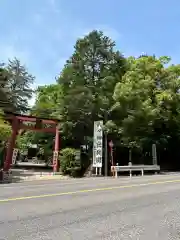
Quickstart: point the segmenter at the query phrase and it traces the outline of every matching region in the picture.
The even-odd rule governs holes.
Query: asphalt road
[[[141,240],[169,240],[180,239],[180,175],[169,175],[167,176],[152,176],[129,179],[110,179],[98,178],[75,180],[62,180],[58,181],[54,180],[4,185],[0,185],[0,240],[34,240],[38,239],[49,240],[91,240],[110,239],[115,240],[120,239],[124,240],[128,239]]]

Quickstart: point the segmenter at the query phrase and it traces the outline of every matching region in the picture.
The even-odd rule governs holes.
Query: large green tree
[[[119,52],[115,50],[115,43],[108,37],[99,31],[91,31],[88,35],[81,39],[78,39],[75,45],[73,54],[67,62],[58,79],[58,83],[62,86],[64,94],[63,105],[64,106],[63,110],[64,131],[66,130],[70,133],[72,138],[76,139],[76,142],[82,143],[85,135],[88,136],[92,136],[93,124],[94,121],[104,117],[105,113],[110,109],[113,100],[112,98],[114,87],[119,79],[125,72],[127,68],[127,63],[124,57]]]
[[[15,107],[17,112],[21,112],[21,113],[25,112],[29,109],[28,105],[28,101],[31,99],[33,92],[32,85],[34,81],[35,78],[29,73],[28,72],[27,68],[23,65],[21,63],[17,58],[12,59],[14,60],[9,60],[8,64],[6,65],[5,66],[5,70],[7,73],[6,77],[7,76],[6,80],[3,84],[3,88],[5,89],[7,95],[10,102],[12,102]]]
[[[2,147],[4,143],[5,142],[7,141],[11,133],[11,128],[9,124],[5,119],[4,114],[2,109],[0,109],[0,147]]]
[[[142,148],[150,147],[152,143],[156,143],[163,148],[168,147],[169,142],[172,137],[177,139],[180,130],[179,123],[179,112],[180,94],[179,96],[180,82],[179,78],[180,70],[180,65],[174,65],[166,66],[170,59],[167,57],[156,58],[155,56],[142,56],[136,59],[132,57],[128,59],[129,63],[129,69],[122,78],[121,82],[116,84],[113,97],[115,101],[115,103],[112,109],[116,114],[116,118],[114,120],[107,123],[107,127],[110,133],[114,132],[119,137],[121,144],[129,148]]]
[[[144,55],[137,58],[133,57],[125,58],[120,52],[115,50],[115,43],[101,32],[97,31],[92,31],[85,37],[77,40],[72,56],[68,59],[55,84],[38,88],[36,102],[32,112],[38,116],[45,117],[54,117],[60,119],[61,133],[63,137],[63,141],[62,145],[77,147],[85,143],[87,139],[92,139],[94,121],[102,119],[107,122],[105,128],[111,139],[115,140],[116,149],[138,149],[139,152],[143,150],[151,149],[152,143],[156,143],[161,156],[161,161],[164,161],[164,151],[178,160],[178,156],[172,155],[178,152],[178,147],[180,143],[180,77],[180,65],[171,65],[169,57],[160,57]]]
[[[9,74],[6,68],[5,69],[5,64],[0,64],[0,108],[3,108],[1,109],[7,111],[11,111],[15,110],[15,108],[14,104],[11,100],[11,92],[10,92],[8,87],[7,86],[8,84]]]
[[[0,63],[0,89],[4,88],[8,80],[8,73],[6,69],[5,70],[5,65],[2,63]]]
[[[62,105],[63,95],[63,91],[62,86],[61,86],[58,84],[51,84],[49,85],[39,86],[36,91],[36,99],[35,104],[32,109],[31,111],[32,113],[33,114],[40,117],[45,117],[45,118],[49,117],[56,118],[60,120],[61,118],[61,114],[63,106]]]

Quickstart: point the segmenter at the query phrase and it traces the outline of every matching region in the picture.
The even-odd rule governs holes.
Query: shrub
[[[75,157],[77,149],[71,148],[65,148],[61,150],[60,155],[60,165],[62,173],[66,175],[69,175],[73,177],[80,177],[82,175],[81,172],[81,166],[78,166],[76,162]]]

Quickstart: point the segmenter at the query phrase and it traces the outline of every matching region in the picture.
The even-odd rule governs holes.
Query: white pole
[[[98,174],[98,168],[96,166],[96,177]]]

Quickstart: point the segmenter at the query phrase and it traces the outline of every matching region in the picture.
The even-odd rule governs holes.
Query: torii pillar
[[[12,133],[10,138],[9,139],[7,149],[6,156],[4,164],[4,168],[2,169],[6,172],[10,170],[12,162],[12,158],[13,150],[15,146],[16,138],[18,134],[19,126],[19,122],[17,118],[16,120],[15,116],[12,120],[13,120],[12,125]]]
[[[56,125],[55,141],[54,148],[53,163],[53,172],[58,172],[59,170],[59,166],[60,168],[58,159],[59,155],[59,143],[60,145],[59,140],[60,136],[59,135],[59,130],[57,126]]]

